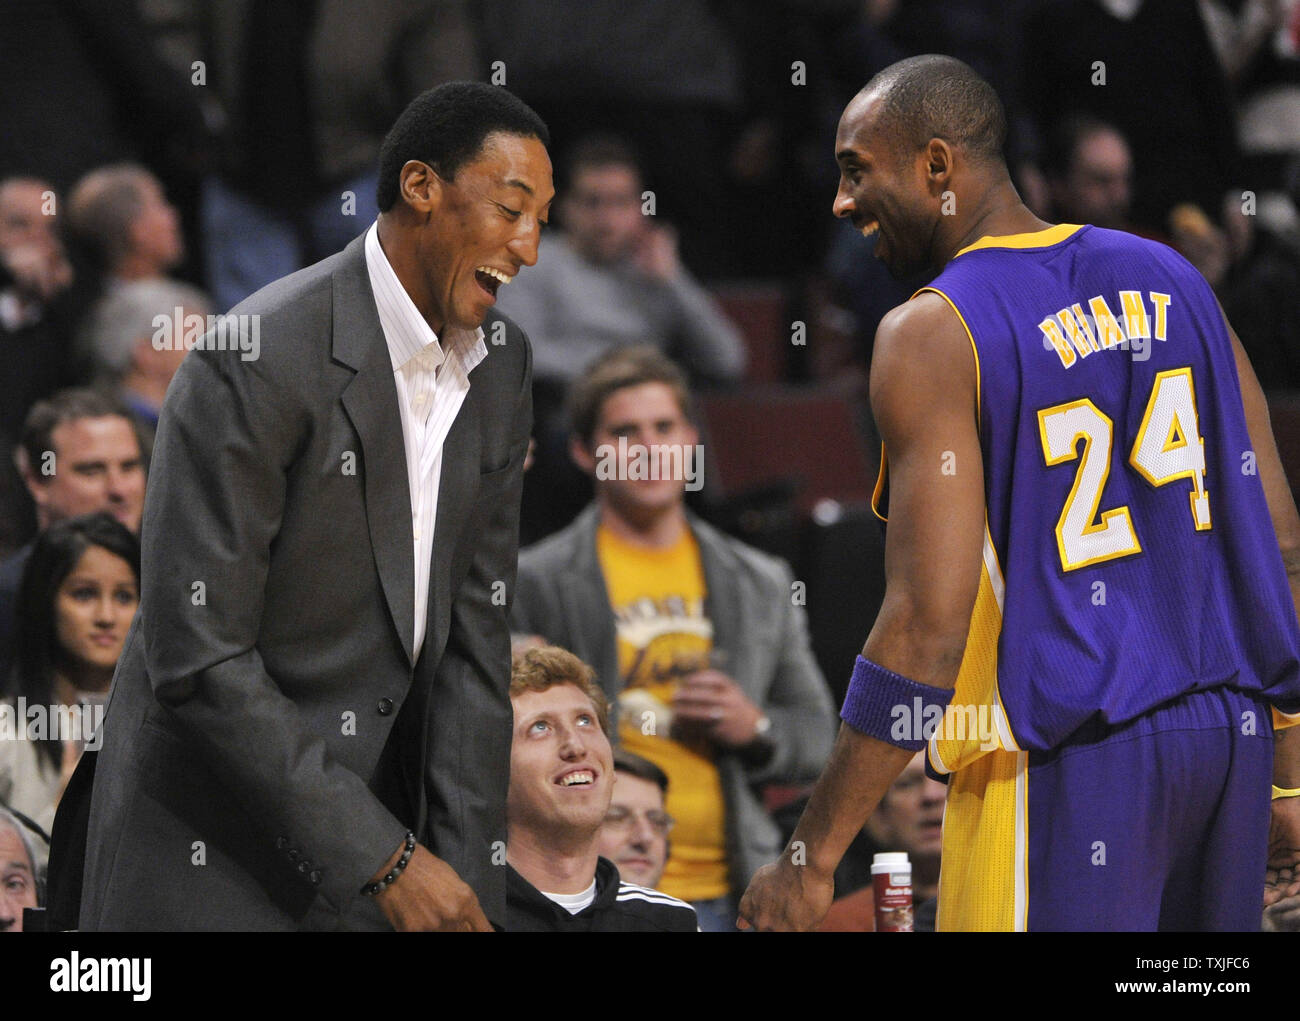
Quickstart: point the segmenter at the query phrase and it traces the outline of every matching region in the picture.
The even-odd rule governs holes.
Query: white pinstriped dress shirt
[[[488,354],[482,330],[445,329],[442,342],[425,321],[397,277],[379,243],[376,222],[367,233],[365,243],[366,262],[380,322],[391,357],[398,396],[411,500],[414,567],[414,654],[418,658],[425,633],[433,546],[444,441],[470,387],[468,374]]]

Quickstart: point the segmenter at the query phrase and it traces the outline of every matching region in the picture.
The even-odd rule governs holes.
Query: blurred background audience
[[[186,337],[196,340],[206,334],[206,322],[213,309],[207,296],[191,285],[165,278],[146,278],[119,285],[98,302],[85,325],[80,338],[95,385],[130,411],[148,453],[168,385],[187,352]]]
[[[20,443],[13,453],[34,513],[37,536],[66,519],[99,511],[108,512],[132,534],[139,534],[144,504],[145,470],[140,437],[125,407],[93,390],[71,388],[35,405],[28,414]],[[36,544],[35,538],[0,563],[0,680],[8,675],[17,628],[15,610],[21,583]]]
[[[562,408],[572,381],[598,356],[619,347],[650,343],[681,361],[696,386],[739,382],[745,370],[745,346],[739,332],[683,266],[678,256],[676,232],[645,214],[644,179],[636,156],[626,144],[612,136],[587,136],[572,149],[561,177],[556,214],[566,229],[558,235],[551,233],[539,248],[539,262],[501,291],[497,307],[526,328],[534,348],[534,410],[535,460],[524,485],[524,543],[564,527],[589,499],[590,485],[568,458],[568,430]]]

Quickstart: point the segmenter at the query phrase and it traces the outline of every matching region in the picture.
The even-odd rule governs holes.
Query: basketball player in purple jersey
[[[1300,892],[1300,730],[1284,728],[1300,720],[1300,519],[1281,468],[1259,384],[1206,283],[1171,249],[1117,231],[1042,222],[1019,200],[1001,155],[1006,120],[995,92],[965,64],[928,55],[883,70],[844,110],[835,142],[841,177],[833,211],[877,239],[875,253],[898,278],[929,270],[940,275],[882,321],[875,341],[870,398],[887,457],[886,599],[853,673],[836,748],[783,858],[757,873],[740,905],[741,924],[762,930],[813,929],[831,904],[835,864],[915,750],[926,749],[929,769],[949,779],[938,922],[939,929],[1258,929],[1263,905]]]

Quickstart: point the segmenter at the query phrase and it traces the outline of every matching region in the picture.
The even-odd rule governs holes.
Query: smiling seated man
[[[510,690],[514,719],[507,812],[507,928],[512,931],[697,931],[695,911],[687,904],[660,892],[621,881],[616,865],[597,854],[597,839],[610,804],[615,775],[605,699],[591,669],[575,656],[555,646],[530,649],[513,660]]]

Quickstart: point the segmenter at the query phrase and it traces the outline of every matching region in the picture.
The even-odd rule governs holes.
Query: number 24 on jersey
[[[1073,485],[1054,530],[1063,569],[1067,571],[1143,552],[1130,512],[1126,505],[1098,513],[1109,470],[1114,430],[1112,420],[1086,398],[1039,410],[1038,423],[1044,456],[1048,467],[1079,459]],[[1209,501],[1205,485],[1204,445],[1200,434],[1191,368],[1187,367],[1160,372],[1156,377],[1128,462],[1151,486],[1159,487],[1181,480],[1191,480],[1189,499],[1193,527],[1200,532],[1211,528]],[[1076,445],[1081,438],[1084,442],[1081,453]]]

